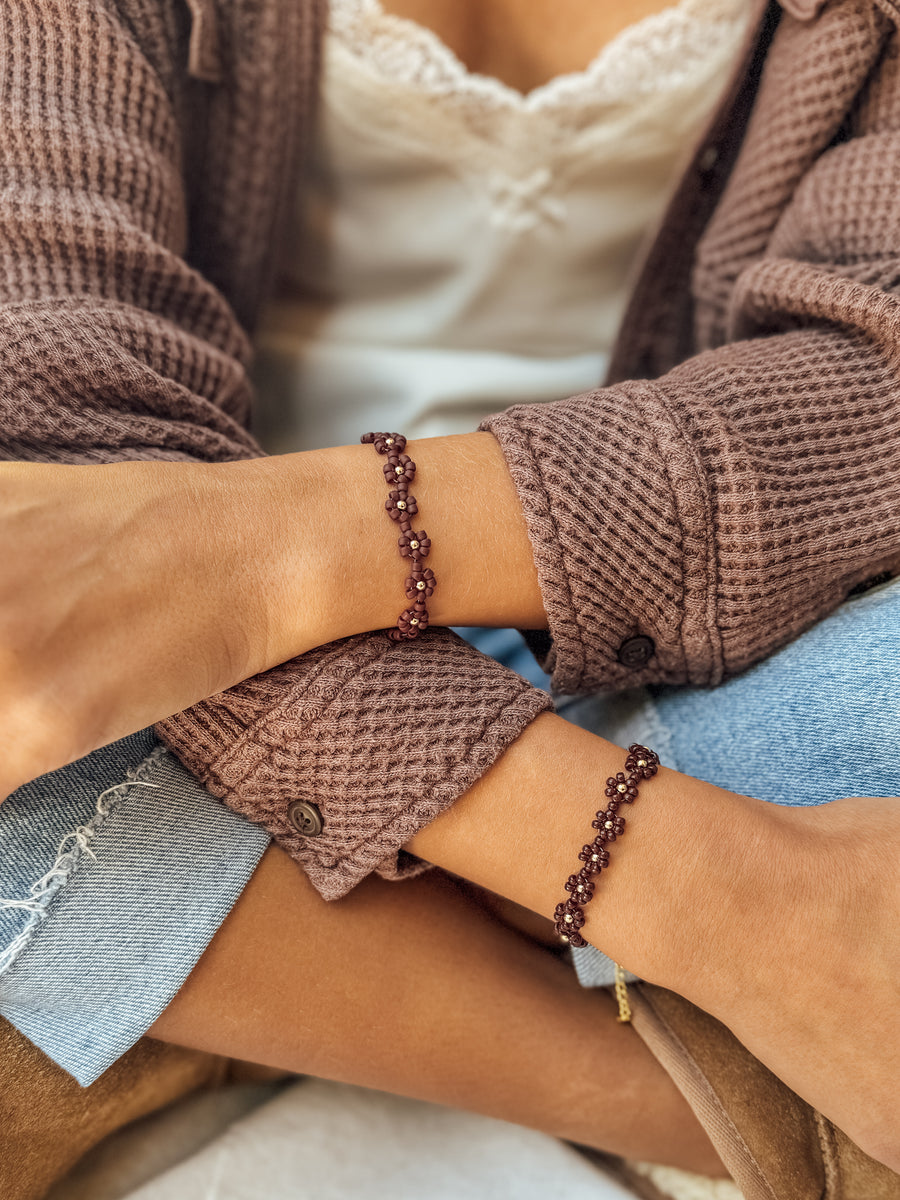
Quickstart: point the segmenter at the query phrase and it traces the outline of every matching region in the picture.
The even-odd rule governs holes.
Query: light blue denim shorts
[[[140,1038],[171,1001],[243,889],[270,840],[269,835],[228,810],[204,790],[147,729],[22,787],[0,807],[0,1013],[83,1085],[89,1084]]]
[[[146,1031],[175,995],[244,888],[270,840],[268,834],[229,811],[206,792],[145,730],[23,787],[0,806],[0,1013],[83,1085],[93,1081]],[[849,795],[900,795],[900,580],[845,603],[836,613],[767,661],[715,690],[656,690],[560,703],[563,715],[623,745],[638,739],[657,749],[666,764],[731,789],[779,803],[814,804]],[[521,642],[494,631],[473,638],[480,647],[541,683],[545,678],[524,658]],[[597,951],[582,951],[575,960],[580,979],[589,986],[609,981],[611,966]],[[789,796],[783,791],[783,768],[799,753],[805,765]]]

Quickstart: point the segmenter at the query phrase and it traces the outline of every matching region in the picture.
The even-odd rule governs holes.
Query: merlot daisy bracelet
[[[390,517],[399,527],[398,549],[402,558],[409,560],[410,572],[405,582],[406,597],[412,603],[400,613],[396,626],[388,631],[388,637],[393,641],[412,640],[428,627],[429,617],[426,602],[434,592],[437,583],[433,571],[422,565],[431,550],[431,542],[424,530],[413,530],[411,518],[418,514],[418,504],[408,489],[416,476],[416,464],[404,453],[408,440],[400,433],[371,432],[363,435],[360,440],[362,444],[372,444],[379,455],[387,456],[383,471],[390,491],[384,507]]]
[[[626,820],[618,811],[623,804],[631,804],[637,799],[639,784],[657,775],[660,763],[657,754],[645,746],[635,743],[629,746],[624,771],[606,779],[605,795],[608,799],[607,807],[596,812],[592,826],[597,832],[592,842],[585,844],[578,856],[582,867],[566,880],[565,889],[570,895],[557,905],[554,914],[554,927],[562,942],[576,948],[588,945],[580,931],[586,922],[584,908],[594,897],[597,877],[610,863],[609,845],[625,833]],[[616,962],[615,989],[619,1007],[619,1022],[629,1022],[631,1017],[623,968]]]

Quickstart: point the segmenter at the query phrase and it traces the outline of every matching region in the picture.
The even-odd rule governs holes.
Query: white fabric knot
[[[517,233],[529,232],[543,222],[562,224],[566,216],[566,206],[559,196],[553,194],[553,175],[547,167],[538,167],[523,177],[515,178],[498,171],[491,172],[487,180],[491,203],[491,222],[496,226]]]

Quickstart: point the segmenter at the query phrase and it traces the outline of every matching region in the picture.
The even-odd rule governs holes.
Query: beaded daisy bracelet
[[[421,565],[431,549],[431,542],[424,530],[413,531],[411,519],[418,511],[416,499],[409,491],[409,486],[415,477],[416,465],[404,452],[407,444],[406,438],[399,433],[370,432],[360,438],[362,444],[372,444],[378,454],[388,456],[383,469],[390,491],[384,507],[391,519],[398,523],[400,531],[398,546],[401,557],[410,560],[410,573],[405,582],[406,596],[413,603],[400,614],[396,627],[388,631],[388,637],[395,641],[411,640],[428,627],[429,619],[426,601],[435,592],[436,580],[433,571]]]
[[[592,842],[584,845],[579,855],[582,867],[567,879],[565,889],[570,895],[557,905],[554,914],[555,930],[564,943],[577,948],[586,946],[587,942],[580,932],[585,923],[584,907],[593,898],[595,891],[595,877],[608,867],[610,859],[608,845],[624,834],[626,821],[618,812],[621,804],[632,804],[638,795],[638,784],[656,775],[660,764],[656,753],[643,745],[636,743],[629,746],[624,770],[606,780],[605,794],[609,801],[606,808],[597,812],[591,826],[598,832]],[[615,989],[619,1005],[619,1021],[628,1022],[631,1016],[622,968],[616,963]]]

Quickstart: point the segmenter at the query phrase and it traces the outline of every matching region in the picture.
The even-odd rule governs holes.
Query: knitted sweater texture
[[[760,15],[731,87],[679,188],[639,277],[606,388],[552,404],[513,408],[484,422],[501,444],[527,519],[550,628],[531,639],[563,693],[658,683],[714,684],[772,652],[835,607],[853,586],[900,567],[900,197],[900,75],[895,0],[784,0],[783,9],[757,3]],[[270,281],[314,117],[323,0],[18,0],[0,11],[0,447],[4,458],[76,463],[138,459],[218,461],[261,453],[246,428],[252,399],[246,372],[253,326]],[[398,848],[474,782],[548,703],[547,698],[446,631],[398,647],[370,634],[320,648],[159,724],[160,735],[218,797],[268,828],[296,856],[325,897],[339,897],[374,868],[392,876],[418,869]],[[319,837],[301,838],[287,821],[288,804],[297,798],[317,802],[326,821]],[[637,635],[652,652],[641,662],[621,650]]]

